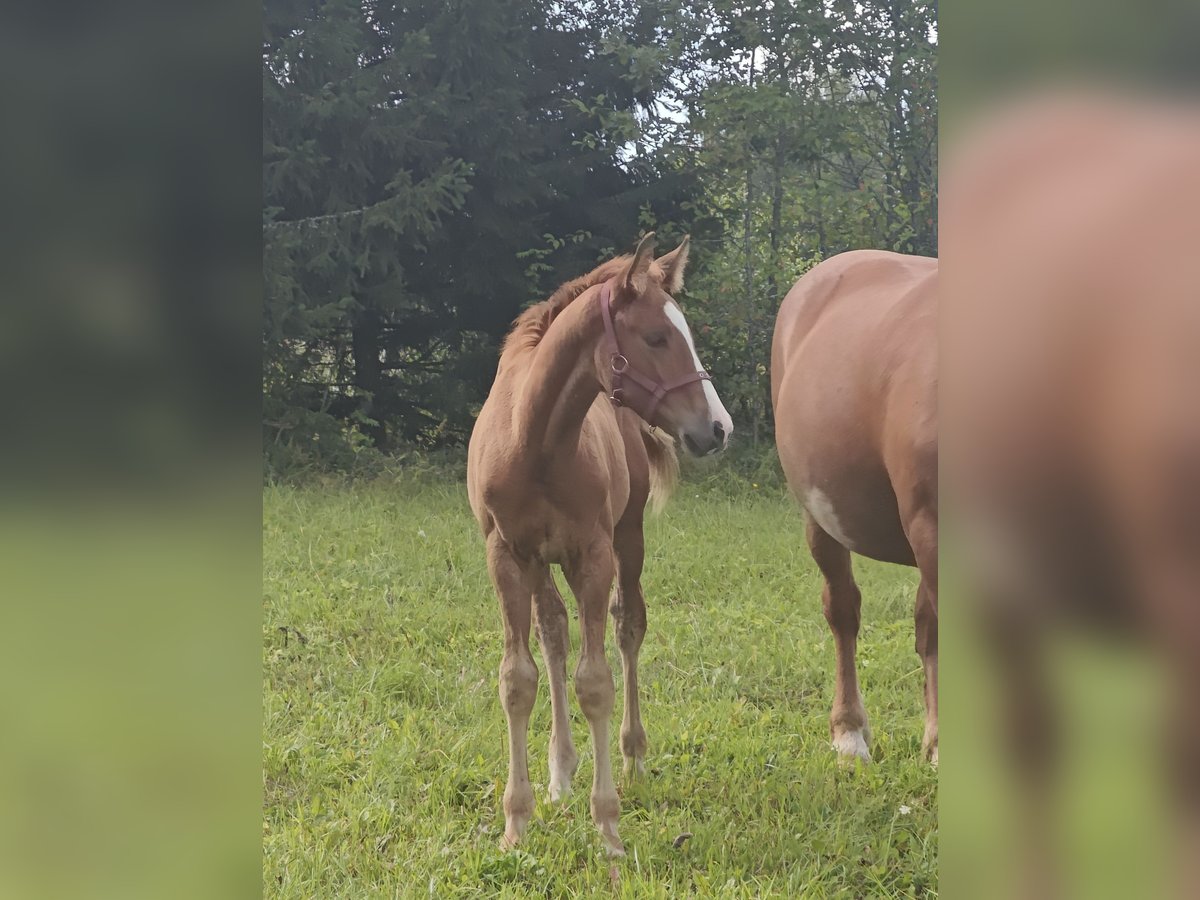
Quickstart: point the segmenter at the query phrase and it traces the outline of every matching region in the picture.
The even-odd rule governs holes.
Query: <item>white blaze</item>
[[[832,739],[832,746],[839,756],[846,758],[856,757],[869,763],[871,758],[869,748],[862,730],[840,732]]]
[[[730,435],[733,430],[732,420],[710,380],[703,380],[701,383],[707,400],[710,418],[714,422],[720,423],[726,435]],[[692,336],[686,319],[682,311],[674,301],[668,301],[665,305],[665,312],[668,318],[683,335],[692,353],[695,366],[698,371],[704,368],[697,354]]]

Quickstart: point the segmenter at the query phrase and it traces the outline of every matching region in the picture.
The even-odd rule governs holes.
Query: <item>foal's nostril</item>
[[[720,422],[713,422],[713,433],[717,441],[723,441],[725,437],[725,430],[723,426]]]

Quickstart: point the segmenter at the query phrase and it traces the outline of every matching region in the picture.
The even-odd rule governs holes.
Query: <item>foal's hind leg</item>
[[[523,835],[534,808],[534,798],[528,775],[527,744],[528,726],[537,691],[538,671],[529,649],[531,598],[535,586],[495,531],[488,537],[487,552],[489,570],[500,601],[504,630],[504,652],[499,673],[499,695],[507,717],[510,755],[508,779],[503,801],[506,823],[502,847],[514,847]]]
[[[638,660],[646,629],[646,608],[640,580],[644,559],[644,547],[641,515],[635,521],[621,522],[614,536],[618,570],[618,581],[612,597],[611,611],[616,637],[622,658],[624,707],[620,741],[626,776],[643,774],[648,741],[641,721],[638,682]]]
[[[836,676],[834,700],[830,720],[831,735],[834,748],[842,757],[856,757],[869,762],[869,727],[858,684],[855,660],[857,638],[860,625],[861,594],[853,578],[850,552],[827,533],[809,517],[807,529],[808,542],[815,562],[826,580],[822,596],[824,613],[835,639],[836,657]]]
[[[548,568],[543,571],[542,582],[534,596],[536,629],[550,685],[552,714],[549,760],[549,795],[552,802],[561,802],[569,795],[571,780],[577,768],[578,758],[572,739],[569,717],[566,678],[566,662],[570,644],[567,609]]]

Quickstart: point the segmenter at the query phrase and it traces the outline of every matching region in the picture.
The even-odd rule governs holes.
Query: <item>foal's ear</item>
[[[658,259],[657,263],[663,273],[663,286],[666,292],[673,295],[682,289],[684,272],[688,259],[690,235],[685,235],[680,244],[676,249]]]
[[[618,278],[618,285],[620,292],[632,296],[640,292],[634,283],[636,276],[644,276],[648,271],[653,258],[653,253],[655,246],[654,232],[649,232],[640,241],[631,260],[620,274]]]

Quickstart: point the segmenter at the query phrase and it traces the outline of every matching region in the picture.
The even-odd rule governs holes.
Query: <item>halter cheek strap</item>
[[[612,388],[608,399],[617,407],[627,406],[650,424],[654,424],[653,417],[660,402],[670,392],[696,382],[711,380],[711,376],[703,369],[691,372],[665,383],[656,381],[633,368],[621,351],[617,337],[611,303],[612,283],[611,279],[601,287],[600,301],[606,336],[606,349],[609,355],[612,375]],[[640,392],[627,392],[624,383],[625,378],[636,385],[648,398],[648,406],[636,395]]]

